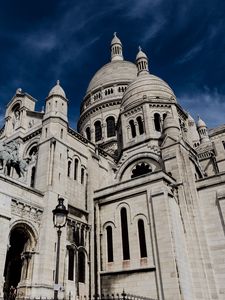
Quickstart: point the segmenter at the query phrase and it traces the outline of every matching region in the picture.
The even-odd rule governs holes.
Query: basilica
[[[18,88],[6,108],[4,125],[0,131],[0,296],[6,299],[12,286],[17,289],[17,297],[26,299],[41,298],[53,298],[54,290],[58,291],[58,299],[85,299],[94,295],[111,295],[112,299],[124,291],[135,299],[174,300],[225,300],[225,124],[209,130],[201,118],[195,121],[192,116],[183,109],[177,101],[175,93],[165,81],[152,74],[147,55],[139,48],[135,63],[124,60],[121,40],[114,34],[111,44],[111,60],[97,71],[89,83],[81,105],[77,131],[68,124],[68,100],[59,80],[48,94],[42,111],[35,110],[36,100],[26,92]],[[59,198],[64,200],[65,207],[68,212],[65,225],[61,230],[61,241],[59,251],[59,266],[58,281],[56,286],[57,232],[53,222],[53,213]]]

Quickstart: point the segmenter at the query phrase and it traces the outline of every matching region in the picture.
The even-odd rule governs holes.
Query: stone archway
[[[30,227],[26,224],[21,223],[14,226],[11,230],[9,240],[10,246],[7,252],[5,264],[4,275],[5,279],[4,290],[5,294],[8,295],[11,286],[17,288],[20,282],[29,278],[30,274],[32,253],[34,253],[35,241],[34,237],[33,232]]]

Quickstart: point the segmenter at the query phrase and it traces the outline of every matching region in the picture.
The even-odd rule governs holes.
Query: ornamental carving
[[[24,219],[26,219],[34,222],[40,224],[42,215],[43,214],[43,210],[37,207],[32,206],[25,203],[24,202],[12,199],[11,206],[12,214]]]

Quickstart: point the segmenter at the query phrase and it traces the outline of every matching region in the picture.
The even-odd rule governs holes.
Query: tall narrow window
[[[61,129],[60,136],[61,140],[63,137],[63,129]]]
[[[84,168],[81,168],[81,184],[84,184]]]
[[[115,136],[115,118],[111,116],[106,119],[107,127],[107,137],[110,137]]]
[[[139,239],[140,253],[140,257],[142,258],[147,257],[146,240],[145,236],[144,221],[141,219],[139,219],[138,222],[138,229]]]
[[[156,113],[154,115],[154,120],[155,130],[159,132],[161,131],[160,116],[160,114]]]
[[[71,161],[68,161],[67,174],[68,177],[70,177],[71,169]]]
[[[74,180],[77,180],[77,176],[78,166],[78,159],[76,158],[74,162]]]
[[[107,238],[107,254],[108,262],[113,262],[113,241],[112,228],[111,226],[107,226],[106,228]]]
[[[87,127],[86,130],[86,137],[90,142],[91,140],[91,134],[90,127]]]
[[[131,130],[131,134],[133,138],[136,136],[136,130],[134,122],[134,120],[130,120],[129,122]]]
[[[35,183],[35,179],[36,167],[34,167],[36,166],[32,167],[31,172],[31,182],[30,186],[33,187],[34,187]]]
[[[95,128],[95,142],[96,142],[102,139],[102,130],[101,123],[100,121],[96,121],[94,124]]]
[[[129,242],[128,231],[127,214],[126,208],[123,207],[121,210],[121,222],[122,240],[122,244],[123,256],[123,260],[129,260],[130,258]]]
[[[85,283],[85,256],[84,252],[78,252],[78,282]]]
[[[73,281],[74,279],[74,251],[73,249],[69,249],[68,252],[68,280],[69,280]]]
[[[144,129],[143,122],[141,116],[139,116],[138,115],[137,120],[139,131],[139,133],[140,135],[144,133]]]

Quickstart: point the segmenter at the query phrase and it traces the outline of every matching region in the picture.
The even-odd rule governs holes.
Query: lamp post
[[[53,219],[54,227],[58,228],[57,233],[58,238],[57,243],[57,247],[56,266],[55,277],[54,296],[54,300],[57,300],[58,298],[58,288],[59,274],[59,270],[60,250],[60,246],[61,228],[65,226],[66,224],[66,218],[68,214],[68,211],[63,203],[64,201],[64,199],[60,197],[58,199],[58,204],[54,210],[52,211],[53,213]]]

